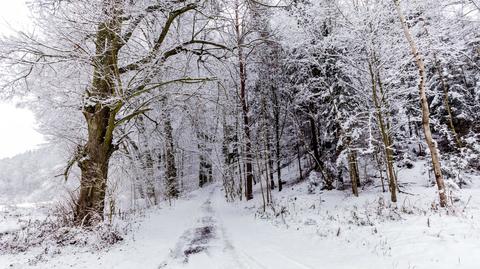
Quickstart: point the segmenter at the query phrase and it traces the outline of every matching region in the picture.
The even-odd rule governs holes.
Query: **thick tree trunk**
[[[422,125],[426,141],[430,151],[432,164],[439,194],[440,204],[441,208],[447,206],[447,199],[444,180],[441,168],[439,153],[435,142],[433,139],[430,127],[429,115],[430,116],[429,106],[426,94],[425,83],[426,78],[425,65],[422,57],[413,38],[401,9],[399,0],[394,0],[394,2],[405,36],[410,46],[411,52],[415,59],[415,61],[419,74],[420,81],[419,82],[419,91],[422,113]]]
[[[107,184],[109,160],[114,151],[113,140],[113,132],[115,125],[115,118],[119,105],[114,108],[101,102],[114,96],[120,86],[117,82],[118,74],[118,62],[117,58],[119,47],[118,33],[122,24],[118,17],[121,9],[121,0],[109,1],[105,0],[103,5],[108,17],[106,21],[99,24],[96,35],[96,55],[93,61],[94,69],[92,85],[90,89],[86,91],[86,97],[89,101],[83,106],[83,113],[87,124],[88,140],[81,153],[81,157],[78,162],[81,171],[80,190],[74,214],[74,220],[76,224],[89,226],[104,218],[104,207]]]
[[[103,220],[106,189],[108,173],[108,165],[109,154],[103,152],[93,152],[87,149],[86,154],[91,158],[79,161],[79,166],[81,170],[80,193],[78,199],[74,216],[74,220],[76,224],[88,226],[92,225],[99,221]],[[86,148],[94,146],[93,142],[91,145]],[[95,156],[94,159],[90,157]]]

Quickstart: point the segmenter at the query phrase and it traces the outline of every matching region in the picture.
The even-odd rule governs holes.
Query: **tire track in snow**
[[[230,241],[226,236],[225,232],[225,228],[222,223],[219,223],[212,205],[212,198],[217,188],[212,188],[207,199],[200,207],[201,217],[197,218],[196,225],[186,230],[178,240],[173,250],[163,263],[158,267],[159,269],[176,268],[189,265],[190,258],[196,255],[206,255],[214,264],[222,260],[228,254],[230,262],[228,266],[229,269],[244,269],[252,267],[245,267],[240,261],[239,257]]]
[[[252,241],[251,243],[262,247],[253,249],[235,247],[235,242],[231,241],[228,230],[236,227],[227,227],[222,220],[221,216],[217,215],[216,207],[221,206],[216,204],[213,198],[219,188],[212,188],[207,198],[200,206],[198,210],[201,214],[196,219],[196,224],[184,231],[176,243],[174,248],[170,254],[158,268],[160,269],[195,268],[205,268],[204,264],[208,264],[210,268],[233,269],[269,269],[274,268],[281,269],[285,268],[292,269],[316,269],[306,265],[300,261],[287,256],[267,246],[273,242]],[[233,207],[227,210],[235,210]],[[244,232],[235,230],[235,232]]]

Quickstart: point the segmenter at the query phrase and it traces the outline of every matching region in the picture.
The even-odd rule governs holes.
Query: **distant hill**
[[[54,146],[44,146],[44,147],[14,156],[10,158],[0,159],[0,204],[48,201],[57,198],[65,193],[64,190],[66,185],[62,177],[54,177],[61,173],[65,165],[65,153],[61,150]]]

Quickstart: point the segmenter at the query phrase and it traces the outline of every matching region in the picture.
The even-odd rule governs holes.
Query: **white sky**
[[[42,135],[35,131],[34,127],[35,125],[35,121],[33,113],[26,109],[16,108],[13,104],[0,103],[0,158],[11,157],[19,153],[21,153],[34,148],[43,142]]]
[[[26,109],[17,108],[11,103],[0,102],[0,158],[10,157],[34,148],[43,142],[42,135],[35,131],[35,121],[33,113]],[[24,0],[0,0],[0,33],[11,33],[13,28],[18,29],[24,27],[28,22],[28,11]]]
[[[2,32],[11,31],[11,28],[17,28],[25,25],[28,21],[28,16],[29,12],[24,0],[0,0],[0,29]]]

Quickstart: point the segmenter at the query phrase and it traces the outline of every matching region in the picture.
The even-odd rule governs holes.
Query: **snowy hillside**
[[[55,177],[61,173],[65,165],[64,152],[53,146],[44,146],[39,149],[33,150],[10,158],[0,159],[0,183],[2,187],[0,190],[0,204],[12,204],[51,201],[54,197],[58,198],[62,190],[62,177]]]

